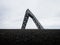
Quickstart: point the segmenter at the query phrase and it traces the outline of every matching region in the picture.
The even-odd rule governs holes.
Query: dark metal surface
[[[29,18],[30,17],[31,17],[38,28],[39,29],[44,29],[42,26],[33,14],[28,8],[26,11],[26,13],[24,17],[23,23],[21,29],[25,29],[27,22]]]

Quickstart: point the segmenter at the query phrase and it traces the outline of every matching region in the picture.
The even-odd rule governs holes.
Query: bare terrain
[[[58,45],[59,42],[60,44],[60,31],[59,30],[55,30],[55,29],[53,30],[49,29],[51,30],[46,30],[48,29],[44,30],[32,29],[20,30],[22,29],[0,29],[0,45],[2,44],[3,45],[26,45],[24,44],[29,45],[35,45],[36,43],[36,45],[40,44],[45,45],[50,45],[48,44],[53,45],[54,44]]]

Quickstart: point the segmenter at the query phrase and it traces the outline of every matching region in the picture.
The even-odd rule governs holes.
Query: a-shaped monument
[[[38,28],[39,29],[44,29],[37,19],[29,9],[27,9],[24,17],[23,23],[21,29],[25,29],[27,22],[29,18],[30,17],[31,17]]]

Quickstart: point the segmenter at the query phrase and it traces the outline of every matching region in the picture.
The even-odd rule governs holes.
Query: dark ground
[[[15,29],[10,29],[6,30],[8,29],[1,30],[0,28],[0,45],[26,45],[24,44],[29,45],[41,45],[39,44],[44,45],[56,45],[60,44],[60,31],[58,30],[38,30],[34,29],[36,30],[31,29],[27,30]]]

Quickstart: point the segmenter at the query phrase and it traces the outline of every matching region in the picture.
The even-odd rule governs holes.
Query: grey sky
[[[60,29],[60,0],[0,0],[0,30],[2,28],[3,29],[7,29],[5,28],[10,29],[20,29],[22,24],[25,13],[26,9],[29,8],[32,12],[42,25],[44,28],[49,29]],[[27,24],[26,28],[35,29],[37,28],[31,18],[29,18],[29,20]]]

